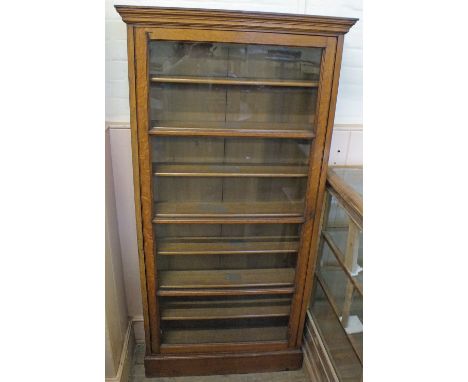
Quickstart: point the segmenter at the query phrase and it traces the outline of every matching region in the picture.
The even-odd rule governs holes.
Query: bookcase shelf
[[[175,77],[153,76],[151,78],[151,82],[156,83],[165,83],[188,84],[201,84],[220,85],[243,86],[262,86],[285,87],[302,87],[311,88],[318,87],[319,83],[315,81],[280,80],[257,79],[239,78],[195,77]]]
[[[284,287],[292,286],[294,283],[294,269],[286,268],[278,268],[274,269],[256,269],[240,270],[236,269],[230,270],[214,270],[192,271],[160,271],[159,276],[160,288],[164,289],[168,288],[172,289],[181,288],[187,289],[192,288],[227,288]]]
[[[205,289],[195,288],[160,288],[157,293],[158,296],[163,297],[205,297],[218,296],[222,297],[231,296],[249,296],[272,295],[292,295],[295,291],[294,286],[287,286],[285,287],[262,287],[240,288],[230,287],[232,288],[209,288]]]
[[[288,298],[273,298],[266,300],[258,301],[258,299],[238,300],[234,302],[227,300],[222,301],[216,304],[212,302],[202,304],[198,302],[190,304],[171,301],[171,303],[163,305],[161,309],[161,319],[168,321],[191,320],[208,320],[223,319],[225,320],[243,318],[276,317],[288,317],[290,313],[290,308],[291,300]]]
[[[281,177],[292,178],[303,178],[308,176],[308,166],[262,165],[247,165],[241,164],[237,165],[229,164],[153,164],[154,175],[161,176],[184,177],[269,177],[276,178]]]
[[[204,136],[208,137],[212,136],[231,137],[248,137],[271,138],[311,139],[316,135],[311,130],[303,129],[298,129],[293,126],[289,129],[284,129],[285,126],[281,126],[283,129],[278,128],[277,126],[269,125],[269,129],[264,129],[254,126],[250,128],[204,127],[195,127],[173,126],[169,123],[156,126],[150,129],[149,134],[155,136]],[[217,126],[225,126],[225,124],[220,124]]]
[[[303,202],[262,202],[183,202],[179,203],[175,202],[163,202],[155,203],[155,221],[157,224],[159,218],[173,219],[184,218],[209,218],[213,219],[222,218],[255,218],[295,218],[303,216]]]
[[[157,252],[160,255],[199,255],[246,254],[261,254],[284,253],[297,253],[299,246],[299,241],[250,241],[210,242],[168,242],[163,240],[158,243]]]

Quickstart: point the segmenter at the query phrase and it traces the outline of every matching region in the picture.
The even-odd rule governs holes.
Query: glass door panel
[[[156,252],[158,295],[161,318],[162,344],[169,345],[238,342],[287,341],[288,326],[305,204],[309,167],[309,158],[313,136],[322,52],[322,48],[283,47],[262,45],[195,42],[150,41],[149,91],[154,229]]]
[[[151,118],[153,126],[175,126],[184,127],[184,123],[189,126],[200,126],[207,121],[210,126],[224,128],[234,127],[239,128],[246,127],[263,129],[297,128],[312,129],[314,121],[315,104],[317,94],[316,89],[306,89],[290,87],[254,86],[235,86],[223,85],[154,83],[151,88]]]
[[[156,76],[210,77],[231,78],[247,78],[281,80],[311,80],[318,81],[322,52],[322,48],[287,47],[250,44],[236,44],[196,42],[150,41],[150,75]]]
[[[211,138],[153,137],[153,191],[156,216],[173,217],[179,216],[194,217],[208,217],[277,216],[302,216],[307,185],[309,141],[286,139]]]
[[[168,344],[186,344],[230,342],[277,341],[286,341],[287,325],[287,320],[290,313],[291,301],[291,295],[270,295],[264,296],[198,297],[162,297],[160,304],[163,340]]]
[[[288,317],[268,318],[251,318],[200,320],[185,320],[163,321],[161,325],[162,331],[162,340],[164,344],[191,344],[214,343],[232,343],[257,342],[286,341],[288,329]]]
[[[230,129],[238,129],[268,131],[313,131],[322,48],[283,47],[260,45],[151,41],[150,46],[150,82],[151,128],[158,130],[171,128],[192,130],[201,129],[221,130]]]
[[[302,170],[305,170],[309,160],[310,140],[243,138],[234,138],[164,137],[152,137],[152,161],[157,165],[166,163],[195,164],[207,163],[220,165],[227,164],[234,164],[283,165],[293,165],[302,166]],[[234,169],[238,172],[244,169]],[[305,172],[301,176],[308,176]]]
[[[155,232],[158,239],[157,250],[157,261],[160,275],[159,280],[159,289],[208,288],[244,288],[251,287],[274,288],[289,288],[293,286],[295,269],[299,244],[299,224],[160,224],[155,227]]]

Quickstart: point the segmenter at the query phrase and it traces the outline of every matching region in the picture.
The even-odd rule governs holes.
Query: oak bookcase
[[[344,35],[357,20],[348,18],[192,9],[115,6],[127,26],[132,141],[135,195],[146,345],[145,368],[147,376],[203,375],[284,370],[299,368],[302,362],[301,338],[311,287],[335,107]]]

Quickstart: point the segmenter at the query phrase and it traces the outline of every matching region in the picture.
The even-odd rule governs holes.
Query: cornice
[[[274,13],[216,10],[180,8],[147,7],[115,5],[115,7],[125,23],[134,25],[179,28],[212,29],[284,33],[338,35],[347,33],[358,19],[350,18]]]

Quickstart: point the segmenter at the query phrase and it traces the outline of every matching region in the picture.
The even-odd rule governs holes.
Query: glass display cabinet
[[[312,281],[308,271],[311,266],[310,258],[316,247],[344,36],[356,19],[240,12],[117,6],[117,10],[127,24],[133,162],[146,343],[145,369],[147,376],[222,374],[297,369],[302,363],[301,341],[303,325]]]
[[[337,381],[362,382],[363,348],[363,237],[362,168],[328,168],[327,186],[322,220],[321,235],[315,272],[315,281],[309,309],[309,319],[306,326],[306,337],[305,344],[312,366],[318,374],[314,376],[314,380],[321,382]]]

